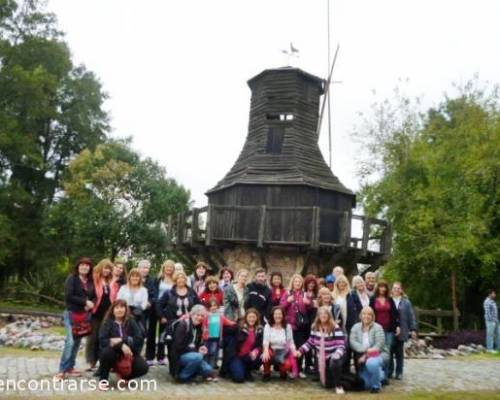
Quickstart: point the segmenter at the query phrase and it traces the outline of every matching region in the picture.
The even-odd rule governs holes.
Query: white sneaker
[[[304,372],[300,372],[299,374],[299,378],[303,379],[307,378],[307,376]]]
[[[340,387],[336,387],[335,390],[336,394],[340,394],[339,395],[345,394],[343,387],[339,386]]]

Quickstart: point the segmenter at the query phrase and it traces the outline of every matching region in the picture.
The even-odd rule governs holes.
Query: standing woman
[[[309,338],[298,350],[295,354],[298,358],[314,350],[316,355],[318,368],[321,384],[325,387],[330,388],[335,387],[336,394],[345,394],[341,383],[342,373],[342,368],[346,351],[346,336],[343,330],[335,321],[328,306],[321,306],[318,310]]]
[[[203,262],[198,262],[195,267],[193,274],[189,278],[189,285],[196,293],[199,297],[205,289],[205,279],[207,274],[208,266]]]
[[[220,288],[225,292],[231,285],[234,278],[234,274],[232,270],[227,267],[223,267],[225,268],[222,268],[219,274],[220,283],[219,284]]]
[[[199,296],[201,304],[202,304],[208,309],[212,300],[216,301],[219,307],[223,307],[224,301],[224,292],[219,286],[218,278],[215,276],[208,276],[205,281],[205,288],[203,292]]]
[[[77,377],[81,376],[81,372],[75,368],[76,359],[81,341],[81,337],[73,335],[73,317],[77,314],[89,313],[95,307],[95,293],[92,276],[92,269],[93,265],[90,258],[81,258],[76,264],[74,271],[66,280],[64,289],[66,308],[63,314],[64,325],[66,337],[63,352],[60,359],[59,372],[55,375],[55,379],[62,380],[66,377]]]
[[[127,283],[128,279],[128,275],[125,263],[120,259],[115,261],[112,271],[112,276],[110,285],[111,291],[111,300],[112,302],[117,299],[118,292],[121,287]]]
[[[392,298],[399,314],[399,335],[396,331],[395,339],[391,350],[388,371],[388,377],[392,377],[394,369],[394,358],[396,363],[395,379],[400,380],[403,374],[404,354],[404,344],[409,338],[411,334],[412,339],[417,339],[417,323],[413,307],[410,301],[404,293],[401,282],[394,282],[392,286]]]
[[[104,318],[112,302],[111,293],[111,286],[113,263],[108,259],[102,259],[93,270],[93,279],[96,296],[95,304],[92,310],[91,324],[92,330],[86,341],[86,345],[85,354],[86,360],[90,367],[89,370],[95,368],[98,359],[99,351],[98,332]]]
[[[148,305],[148,291],[143,285],[142,275],[136,267],[130,271],[127,284],[121,287],[118,293],[117,299],[125,300],[129,308],[131,314],[142,329],[143,335],[145,335],[145,326],[144,313]]]
[[[318,309],[321,307],[328,307],[334,319],[336,324],[340,326],[341,329],[343,329],[343,322],[341,308],[338,304],[335,303],[332,294],[328,288],[324,287],[319,290],[318,295],[317,303]],[[316,317],[316,312],[314,316],[313,321]]]
[[[271,299],[272,307],[276,307],[281,305],[282,300],[286,297],[287,293],[283,285],[283,280],[281,272],[272,272],[270,278],[270,283],[272,294]]]
[[[159,340],[157,345],[155,348],[156,340],[156,326],[159,321],[159,336],[160,338],[165,329],[165,324],[162,324],[159,316],[156,305],[150,311],[150,321],[149,319],[150,329],[154,328],[153,332],[155,333],[154,342],[149,343],[149,336],[146,348],[146,358],[148,365],[153,365],[156,349],[156,356],[159,365],[165,365],[165,345]],[[162,264],[155,283],[158,296],[158,300],[162,297],[165,292],[170,291],[174,284],[173,278],[175,271],[175,262],[172,260],[167,260]]]
[[[268,323],[264,326],[263,341],[263,349],[262,358],[264,365],[263,381],[268,381],[271,376],[271,367],[273,365],[279,369],[281,379],[286,379],[289,371],[291,370],[294,378],[298,377],[298,370],[295,358],[296,347],[293,338],[293,334],[291,326],[286,321],[285,314],[282,308],[278,306],[273,308]]]
[[[117,300],[112,303],[111,307],[106,315],[99,333],[99,340],[101,347],[99,360],[100,364],[98,372],[99,380],[99,389],[104,390],[108,390],[109,386],[108,382],[110,370],[115,367],[118,361],[122,357],[132,357],[131,362],[132,366],[130,375],[121,377],[128,380],[142,376],[146,374],[148,370],[148,366],[144,359],[140,355],[143,339],[141,329],[134,319],[130,316],[127,304],[124,300]]]
[[[360,317],[361,321],[355,324],[351,330],[350,339],[350,343],[351,349],[355,352],[357,361],[360,366],[359,370],[359,374],[364,382],[365,389],[375,393],[379,392],[385,377],[383,367],[388,357],[388,350],[385,344],[385,340],[383,328],[379,324],[375,322],[375,316],[373,310],[368,306],[363,308]]]
[[[348,311],[347,304],[349,299],[351,295],[351,289],[348,281],[345,275],[339,275],[336,280],[334,284],[334,289],[332,294],[335,305],[336,303],[340,308],[342,323],[342,327],[348,334],[352,326],[347,327]]]
[[[249,276],[248,270],[242,269],[237,272],[236,277],[236,282],[227,288],[225,292],[224,299],[224,315],[233,321],[237,321],[245,315],[245,309],[244,305],[248,293],[247,286],[248,274]]]
[[[297,347],[299,347],[306,342],[309,336],[311,327],[310,319],[310,312],[313,307],[313,303],[312,299],[308,298],[304,290],[304,280],[300,274],[294,274],[290,280],[288,292],[286,297],[282,299],[281,305],[285,312],[287,322],[292,327],[294,342]],[[298,359],[298,364],[301,378],[305,378],[305,375],[302,371],[302,359]]]
[[[395,336],[400,335],[399,320],[399,313],[392,298],[390,297],[389,284],[385,281],[380,281],[375,290],[374,295],[370,300],[370,307],[374,310],[375,316],[375,321],[384,328],[385,339],[385,343],[390,352],[392,348]],[[388,372],[388,365],[384,366],[386,372]]]
[[[365,282],[360,275],[353,277],[352,282],[352,286],[353,288],[350,296],[347,302],[348,314],[346,326],[348,334],[353,325],[359,321],[361,311],[364,307],[368,307],[370,304],[370,298],[367,291]]]

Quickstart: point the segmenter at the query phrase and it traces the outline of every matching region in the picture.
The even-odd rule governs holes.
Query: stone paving
[[[500,390],[500,360],[421,360],[414,359],[406,361],[404,381],[392,381],[391,385],[384,388],[385,392],[433,391],[438,390],[453,391]],[[215,383],[194,383],[186,385],[173,383],[169,375],[167,367],[153,366],[144,379],[156,381],[156,390],[151,390],[157,395],[150,397],[173,398],[228,398],[249,397],[256,398],[260,396],[271,397],[275,394],[281,398],[294,395],[306,398],[326,394],[319,384],[308,379],[284,382],[277,379],[267,383],[262,383],[257,375],[255,382],[238,385],[222,379]],[[0,356],[0,398],[6,391],[7,380],[33,379],[39,382],[43,379],[50,380],[57,371],[59,359],[55,357],[38,357],[10,356]],[[14,393],[21,397],[33,397],[43,395],[52,397],[57,394],[67,397],[72,394],[82,394],[82,389],[59,391],[53,388],[49,390],[30,391],[11,390],[7,393]],[[81,357],[77,365],[82,369],[86,368]],[[83,390],[90,397],[93,392],[86,386]],[[119,394],[127,397],[135,395],[132,391]],[[84,378],[92,379],[91,373],[84,373]],[[72,382],[75,386],[82,378],[76,378]]]

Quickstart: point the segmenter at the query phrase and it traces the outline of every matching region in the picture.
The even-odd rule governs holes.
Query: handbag
[[[132,375],[132,370],[133,356],[129,356],[123,355],[118,359],[114,367],[115,373],[119,375],[122,379],[126,379]]]
[[[91,316],[91,313],[87,311],[79,312],[72,311],[70,314],[72,328],[72,332],[74,337],[81,337],[88,336],[92,332],[92,328],[90,320]]]

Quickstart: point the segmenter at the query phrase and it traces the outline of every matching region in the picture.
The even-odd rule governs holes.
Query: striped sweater
[[[346,349],[346,336],[343,330],[339,326],[333,331],[335,332],[327,333],[324,338],[325,340],[325,355],[327,360],[334,354],[337,359],[342,357],[345,353]],[[309,339],[300,347],[299,351],[303,354],[307,353],[313,349],[317,351],[318,355],[320,351],[321,341],[321,337],[326,334],[322,332],[313,329],[311,331]]]

